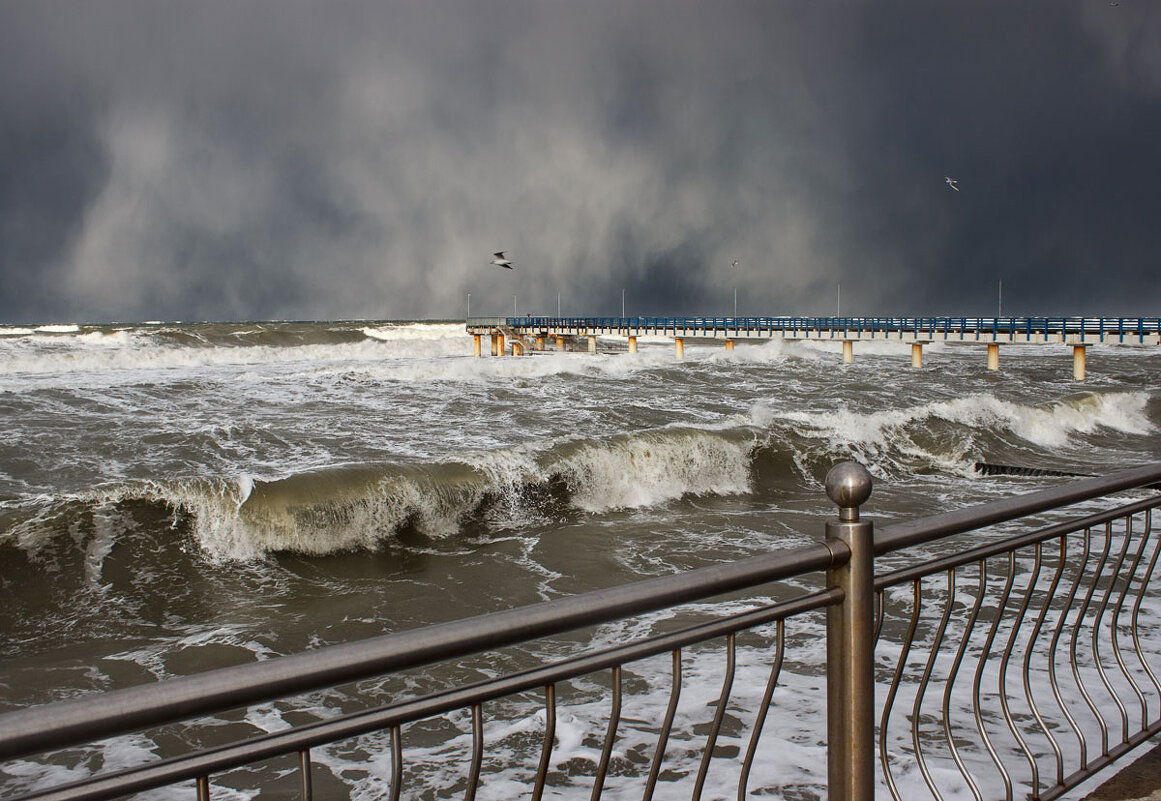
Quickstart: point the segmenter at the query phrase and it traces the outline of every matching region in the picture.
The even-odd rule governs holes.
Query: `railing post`
[[[851,461],[834,465],[826,477],[825,485],[828,496],[839,508],[839,518],[826,523],[826,542],[836,554],[849,553],[849,559],[828,571],[827,586],[843,589],[843,603],[828,607],[826,627],[827,659],[828,798],[832,801],[873,801],[875,785],[874,714],[874,655],[873,524],[859,518],[859,506],[870,497],[872,489],[871,476],[864,467]]]

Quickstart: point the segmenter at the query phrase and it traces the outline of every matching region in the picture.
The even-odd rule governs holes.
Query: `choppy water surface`
[[[837,346],[815,344],[689,345],[680,363],[667,341],[644,342],[638,355],[609,340],[603,353],[540,353],[521,358],[475,358],[461,323],[346,323],[176,324],[0,330],[0,598],[0,709],[8,709],[371,636],[800,544],[819,537],[829,509],[820,482],[833,462],[854,457],[871,469],[877,486],[865,513],[886,523],[1046,486],[1051,480],[983,478],[972,470],[978,460],[1099,473],[1159,459],[1161,404],[1156,378],[1161,352],[1114,346],[1090,348],[1088,382],[1075,384],[1066,347],[1004,346],[1000,373],[988,373],[982,346],[927,346],[924,370],[911,370],[907,345],[856,344],[854,365],[841,365]],[[5,768],[4,783],[21,788],[131,761],[163,747],[145,736],[120,740],[50,767],[30,760]],[[390,780],[389,757],[360,744],[333,747],[317,758],[334,773],[333,793],[375,799]],[[820,757],[817,742],[784,749],[775,766],[809,784]],[[308,700],[320,715],[382,699],[401,690],[386,684],[359,700],[344,692]],[[257,731],[285,727],[296,712],[274,705],[234,720]],[[430,798],[455,788],[459,773],[434,771],[421,777]],[[499,772],[481,790],[481,797],[506,797],[522,777]],[[661,681],[655,694],[646,693],[637,717],[663,714],[666,688]],[[449,681],[453,671],[403,679],[412,690]],[[561,762],[588,752],[561,737]],[[716,699],[717,680],[706,674],[703,702]],[[597,634],[614,640],[630,631],[627,624]],[[243,778],[228,793],[254,797]],[[630,774],[635,753],[630,742],[621,756]],[[540,729],[529,706],[526,739]],[[586,715],[583,698],[567,714]],[[520,743],[525,733],[495,734]]]

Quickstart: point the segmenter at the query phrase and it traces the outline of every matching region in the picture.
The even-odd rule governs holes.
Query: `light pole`
[[[622,319],[626,318],[625,317],[625,290],[623,287],[622,292]]]
[[[466,316],[469,320],[471,316],[470,311],[470,304],[471,294],[469,291],[467,294],[467,314]]]
[[[998,285],[998,306],[997,317],[1002,317],[1002,279],[1000,279]]]
[[[732,263],[732,273],[734,276],[734,317],[737,318],[737,285],[736,274],[733,269],[737,267],[739,263],[736,259]]]
[[[837,284],[836,303],[836,318],[841,316],[841,282]]]

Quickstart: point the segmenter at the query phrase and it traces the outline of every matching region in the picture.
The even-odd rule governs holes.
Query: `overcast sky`
[[[541,313],[596,314],[627,314],[729,314],[753,314],[832,314],[840,283],[843,314],[995,314],[1002,280],[1004,313],[1161,315],[1161,4],[1153,0],[776,0],[296,2],[292,0],[3,1],[0,20],[0,323],[264,319],[445,318],[476,314]],[[512,272],[488,264],[501,248],[516,264]]]

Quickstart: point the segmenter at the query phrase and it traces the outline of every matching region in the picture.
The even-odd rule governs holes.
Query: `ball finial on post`
[[[863,466],[854,462],[842,462],[832,467],[825,478],[825,486],[828,497],[839,507],[839,518],[845,522],[854,522],[859,520],[859,507],[871,496],[873,485],[871,475]]]

